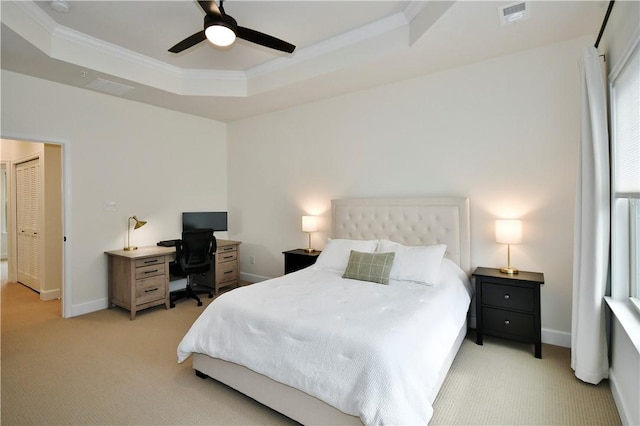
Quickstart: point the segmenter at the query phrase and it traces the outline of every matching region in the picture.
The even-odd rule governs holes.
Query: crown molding
[[[279,71],[287,67],[298,65],[303,62],[315,59],[335,52],[358,43],[364,42],[377,37],[382,34],[389,33],[408,24],[403,13],[400,12],[390,16],[355,29],[296,51],[291,57],[281,57],[247,70],[247,76],[250,78],[259,77],[272,72]]]
[[[244,97],[278,88],[367,61],[375,57],[408,48],[414,39],[411,23],[427,10],[429,2],[415,0],[403,11],[307,47],[296,50],[293,55],[277,58],[244,71],[233,71],[190,69],[183,69],[60,25],[32,1],[2,1],[2,22],[18,34],[50,57],[130,81],[180,95]],[[434,23],[441,14],[429,19]],[[427,27],[418,29],[421,35]]]

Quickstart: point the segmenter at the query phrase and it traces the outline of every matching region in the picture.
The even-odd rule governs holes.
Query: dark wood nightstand
[[[308,252],[303,249],[296,249],[283,252],[284,256],[284,273],[286,274],[300,270],[309,266],[313,265],[322,251],[318,251]]]
[[[541,329],[540,306],[540,285],[544,284],[544,274],[535,272],[522,272],[513,275],[502,273],[499,269],[479,267],[472,273],[476,280],[476,316],[477,324],[476,343],[482,346],[484,334],[535,344],[535,358],[541,358]]]

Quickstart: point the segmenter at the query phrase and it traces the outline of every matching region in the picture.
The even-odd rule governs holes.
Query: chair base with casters
[[[202,302],[198,296],[201,293],[208,293],[209,298],[213,298],[213,289],[203,290],[197,290],[194,286],[194,279],[198,274],[205,275],[212,267],[212,260],[217,247],[216,240],[211,229],[199,229],[195,230],[183,231],[181,240],[176,240],[176,257],[175,261],[170,263],[170,273],[175,276],[187,277],[187,284],[185,289],[170,293],[170,308],[175,307],[175,302],[183,298],[192,299],[196,300],[198,306],[202,306]]]
[[[200,290],[194,289],[190,282],[189,277],[187,277],[187,284],[185,289],[175,291],[170,293],[170,308],[175,308],[175,302],[184,298],[189,299],[193,299],[197,301],[197,306],[202,306],[202,302],[197,294],[208,294],[208,298],[213,298],[213,291],[209,290]]]

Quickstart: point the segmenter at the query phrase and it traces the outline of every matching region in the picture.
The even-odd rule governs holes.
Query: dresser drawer
[[[135,271],[135,276],[136,280],[157,276],[164,276],[165,272],[165,266],[164,262],[159,264],[154,264],[146,266],[141,267],[137,267]]]
[[[135,260],[135,267],[137,268],[147,266],[149,265],[164,264],[165,258],[164,256],[154,256],[156,257],[151,257],[140,259]]]
[[[494,334],[500,336],[506,336],[516,339],[514,340],[534,341],[536,337],[534,316],[531,314],[527,314],[485,307],[482,309],[483,319],[483,326],[485,334]]]
[[[218,252],[216,256],[217,256],[217,260],[218,264],[235,261],[237,260],[237,251],[233,250],[235,251],[222,252]]]
[[[482,282],[482,304],[511,309],[524,311],[533,312],[534,308],[534,289],[530,288],[504,285],[488,282]]]
[[[142,279],[136,281],[136,304],[140,305],[146,303],[166,298],[166,277],[163,275]]]
[[[217,278],[217,283],[223,283],[236,280],[238,279],[238,275],[237,262],[227,262],[223,263],[219,263],[216,270]]]
[[[227,245],[223,246],[218,246],[216,253],[220,254],[228,252],[236,251],[237,249],[236,245]]]

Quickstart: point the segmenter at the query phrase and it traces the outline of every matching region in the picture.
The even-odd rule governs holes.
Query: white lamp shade
[[[518,244],[522,242],[522,224],[520,220],[496,220],[495,222],[496,242],[506,244]]]
[[[302,216],[302,231],[305,232],[315,232],[318,230],[317,217],[315,216]]]

